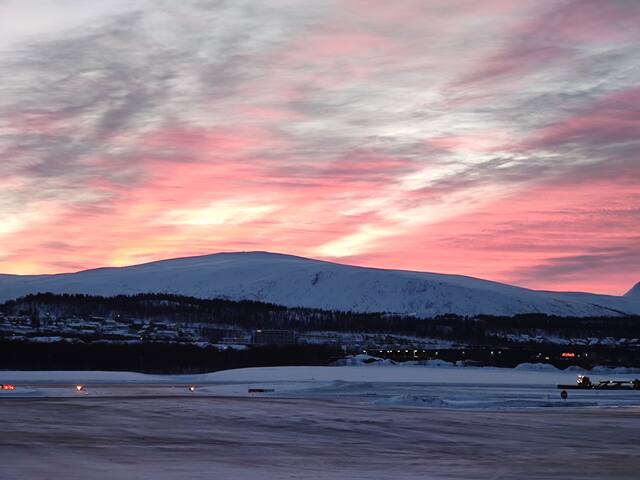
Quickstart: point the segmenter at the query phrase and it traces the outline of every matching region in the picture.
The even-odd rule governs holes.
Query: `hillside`
[[[630,298],[640,299],[640,283],[639,281],[636,285],[625,294],[625,297]]]
[[[427,317],[451,313],[462,315],[512,315],[524,313],[540,313],[563,316],[605,316],[640,313],[640,299],[590,294],[536,291],[464,276],[358,267],[286,255],[262,252],[243,252],[174,259],[120,268],[104,268],[67,274],[27,276],[0,275],[0,301],[40,292],[67,293],[81,293],[105,296],[154,292],[179,294],[201,298],[223,298],[235,300],[254,300],[288,306],[364,312],[389,312]]]

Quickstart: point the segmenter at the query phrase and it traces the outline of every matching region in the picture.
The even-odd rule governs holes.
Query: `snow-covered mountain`
[[[640,282],[638,282],[633,288],[628,291],[625,295],[626,298],[632,298],[639,299],[640,301]]]
[[[449,313],[468,315],[484,314],[507,315],[536,312],[566,316],[594,316],[640,314],[640,298],[630,296],[620,297],[591,294],[536,291],[464,276],[356,267],[287,255],[262,252],[240,252],[174,259],[120,268],[104,268],[68,274],[25,276],[0,275],[0,302],[36,292],[77,293],[100,295],[130,294],[150,292],[173,293],[203,298],[249,299],[291,306],[371,312],[391,312],[428,317]]]

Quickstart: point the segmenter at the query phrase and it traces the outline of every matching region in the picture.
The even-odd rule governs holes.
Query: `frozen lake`
[[[289,367],[239,370],[185,377],[93,372],[0,372],[0,382],[16,382],[17,390],[0,395],[0,421],[4,432],[0,437],[1,478],[93,479],[254,478],[367,478],[462,478],[485,479],[601,478],[636,479],[640,468],[640,392],[571,392],[568,402],[561,401],[555,383],[572,383],[576,372],[491,369],[396,367]],[[274,392],[249,394],[248,388],[268,388]],[[604,375],[600,377],[626,379],[637,375]],[[76,383],[86,384],[86,390],[78,393],[72,386]],[[199,388],[191,394],[185,386],[196,384]]]

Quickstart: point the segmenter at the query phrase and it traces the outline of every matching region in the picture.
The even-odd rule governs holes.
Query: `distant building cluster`
[[[221,348],[241,348],[253,345],[257,346],[266,345],[284,346],[297,344],[316,345],[330,345],[357,352],[365,348],[424,348],[433,346],[430,340],[399,336],[325,331],[308,331],[298,332],[288,329],[244,329],[231,325],[215,325],[199,322],[178,322],[170,319],[154,320],[132,318],[91,316],[85,318],[75,317],[58,317],[49,313],[34,315],[5,315],[0,312],[0,340],[11,341],[24,341],[46,343],[58,342],[111,343],[187,343],[203,346],[217,346]],[[437,342],[442,346],[444,342]]]
[[[303,343],[317,343],[313,341],[306,342],[304,336],[298,337],[293,330],[242,330],[235,327],[223,327],[213,328],[209,325],[182,323],[169,320],[152,320],[126,319],[121,317],[111,318],[92,316],[87,318],[69,317],[56,317],[52,315],[21,315],[13,316],[0,314],[0,339],[19,341],[48,342],[67,341],[126,343],[169,342],[194,343],[203,345],[287,345],[296,344],[299,340]]]
[[[69,317],[56,317],[49,314],[45,315],[13,316],[0,315],[0,338],[19,340],[27,340],[44,342],[65,340],[72,341],[94,341],[101,340],[125,342],[164,341],[198,341],[199,337],[196,330],[167,321],[134,320],[119,318],[108,318],[93,316],[87,318]]]

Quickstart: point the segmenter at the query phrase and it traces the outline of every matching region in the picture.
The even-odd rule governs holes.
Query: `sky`
[[[540,289],[581,290],[621,295],[640,279],[640,2],[636,0],[328,0],[318,1],[170,0],[0,0],[0,272],[22,274],[63,272],[225,251],[273,251],[360,265],[463,274]]]

